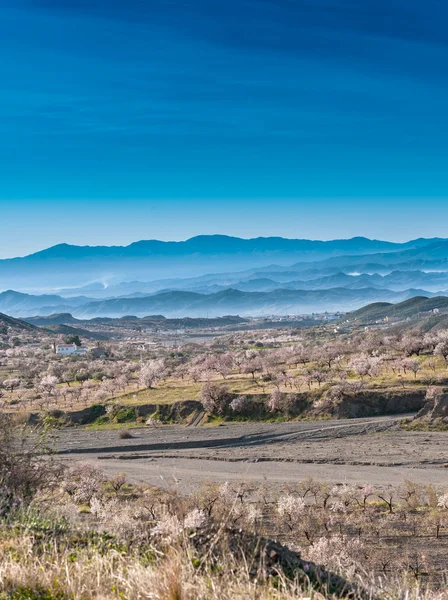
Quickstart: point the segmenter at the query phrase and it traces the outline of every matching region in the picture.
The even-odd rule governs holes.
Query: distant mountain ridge
[[[78,259],[109,256],[118,257],[128,256],[133,258],[151,255],[182,254],[230,254],[246,252],[278,252],[282,251],[307,252],[324,252],[349,253],[350,251],[365,252],[389,251],[416,247],[443,240],[439,237],[428,240],[422,238],[403,243],[390,242],[360,237],[324,241],[320,240],[294,239],[279,237],[260,237],[247,239],[222,235],[203,235],[194,237],[184,241],[141,240],[125,246],[79,246],[62,243],[20,258],[2,259],[8,261],[13,261],[29,259],[37,260],[42,258],[51,259],[67,259],[74,258]]]
[[[254,316],[310,313],[327,311],[330,306],[332,311],[344,311],[361,306],[368,302],[385,298],[393,302],[399,301],[421,293],[421,290],[398,292],[387,290],[366,289],[360,290],[349,290],[341,288],[322,290],[291,290],[279,289],[269,292],[245,292],[229,289],[212,294],[201,294],[185,291],[174,291],[136,298],[117,298],[89,303],[71,310],[75,318],[92,318],[96,316],[112,316],[130,314],[142,317],[149,314],[160,313],[168,317],[198,317],[202,316],[217,317],[229,314],[234,314],[244,317]]]
[[[38,287],[44,281],[47,288],[84,286],[93,282],[117,283],[134,278],[145,281],[166,277],[167,273],[172,277],[200,276],[208,272],[220,272],[258,268],[273,264],[283,267],[293,264],[302,271],[311,263],[329,260],[329,265],[347,265],[348,260],[355,265],[363,264],[369,255],[374,260],[383,262],[387,254],[389,262],[396,264],[400,253],[411,252],[409,259],[423,258],[425,247],[443,245],[441,252],[434,251],[438,259],[448,258],[448,241],[441,238],[426,239],[422,238],[403,243],[390,242],[359,237],[347,239],[325,241],[274,237],[261,237],[248,239],[219,235],[203,235],[179,242],[166,242],[155,240],[144,240],[125,246],[79,246],[60,244],[24,257],[0,260],[0,289],[12,288],[24,291]]]

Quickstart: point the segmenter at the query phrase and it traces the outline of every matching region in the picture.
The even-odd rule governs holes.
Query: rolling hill
[[[18,331],[38,332],[38,328],[32,324],[29,323],[23,320],[17,319],[5,314],[0,312],[0,328],[3,326],[7,328],[12,328]]]
[[[396,304],[384,302],[373,303],[366,306],[347,315],[347,319],[351,322],[357,322],[361,324],[367,324],[386,319],[393,321],[400,321],[408,319],[433,317],[437,315],[444,316],[442,313],[448,312],[448,297],[436,297],[430,298],[422,296],[418,296]]]
[[[109,336],[105,334],[90,331],[83,328],[69,326],[64,324],[51,324],[41,328],[45,331],[56,335],[62,335],[66,336],[71,335],[76,335],[84,339],[100,341],[105,341],[109,339]]]
[[[80,326],[87,326],[90,324],[105,324],[117,327],[123,326],[124,327],[137,326],[156,330],[182,329],[209,328],[242,325],[248,323],[248,320],[238,316],[226,315],[222,317],[210,318],[194,318],[188,317],[182,318],[168,319],[161,315],[150,315],[139,318],[135,316],[126,315],[118,318],[104,317],[98,317],[91,319],[76,319],[70,314],[60,314],[41,317],[30,317],[25,320],[35,325],[56,331],[57,327],[66,325],[68,323],[77,325],[77,332],[82,335]]]

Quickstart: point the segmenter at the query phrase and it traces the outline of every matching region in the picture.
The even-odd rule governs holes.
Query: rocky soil
[[[55,446],[64,460],[94,462],[109,474],[120,471],[125,472],[131,480],[148,482],[155,485],[176,486],[185,493],[205,481],[252,481],[278,487],[311,476],[317,479],[335,482],[354,482],[385,486],[399,484],[405,479],[448,486],[448,457],[445,432],[405,431],[399,427],[400,416],[313,422],[227,424],[220,427],[161,426],[152,428],[131,429],[132,439],[121,440],[117,430],[97,431],[74,428],[60,430],[56,435]]]

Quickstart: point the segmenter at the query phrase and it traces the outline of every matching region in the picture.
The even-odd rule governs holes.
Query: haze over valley
[[[217,317],[229,314],[257,316],[346,311],[377,301],[398,302],[417,296],[445,295],[448,290],[448,240],[439,238],[427,239],[421,238],[404,243],[394,243],[358,237],[347,240],[320,241],[277,238],[243,239],[225,236],[201,236],[182,242],[140,241],[125,247],[115,246],[107,247],[59,245],[25,257],[0,261],[0,311],[19,318],[67,312],[78,318],[115,317],[130,315],[141,317],[152,314],[162,314],[167,317]]]

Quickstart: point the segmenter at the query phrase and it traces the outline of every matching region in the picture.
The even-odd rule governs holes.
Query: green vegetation
[[[74,344],[78,347],[80,347],[82,344],[79,335],[74,334],[70,334],[65,336],[64,341],[67,344]]]

